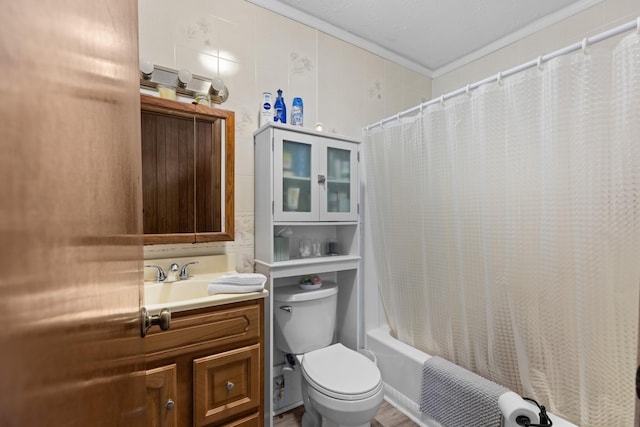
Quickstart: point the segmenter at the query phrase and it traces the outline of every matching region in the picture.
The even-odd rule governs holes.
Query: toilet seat
[[[364,355],[349,349],[339,343],[304,354],[302,362],[302,373],[309,384],[319,392],[336,399],[352,401],[366,399],[374,395],[380,391],[382,386],[382,378],[376,365]]]

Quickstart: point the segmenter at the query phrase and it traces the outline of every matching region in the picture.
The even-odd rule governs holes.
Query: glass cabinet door
[[[313,139],[308,135],[302,135],[283,132],[276,132],[276,137],[274,143],[274,216],[277,221],[318,221],[318,191],[316,178]]]
[[[321,220],[338,221],[357,220],[357,160],[356,145],[339,141],[327,142],[323,162],[326,173],[326,181],[320,207],[321,211]]]
[[[318,136],[276,129],[274,133],[274,221],[357,221],[358,217],[357,207],[358,197],[358,157],[357,144]]]

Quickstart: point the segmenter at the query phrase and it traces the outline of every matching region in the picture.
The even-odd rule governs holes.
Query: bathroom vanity
[[[146,357],[147,407],[151,426],[207,426],[211,425],[240,426],[260,426],[263,412],[262,403],[262,355],[264,346],[262,332],[263,298],[176,313],[172,317],[171,328],[167,331],[152,329],[144,340]]]
[[[145,268],[145,303],[149,312],[156,315],[163,306],[171,309],[170,329],[163,331],[156,327],[149,329],[143,341],[145,354],[147,394],[146,398],[149,426],[220,426],[255,427],[263,425],[264,413],[264,298],[268,295],[267,291],[246,293],[207,295],[206,286],[215,277],[233,270],[235,262],[233,256],[224,255],[210,257],[176,258],[169,260],[146,260],[166,270],[173,261],[182,265],[194,259],[199,262],[189,267],[194,270],[188,279],[162,283],[154,283],[155,272]]]
[[[279,123],[268,123],[254,133],[255,172],[255,255],[256,271],[266,275],[270,295],[265,302],[265,337],[270,349],[265,355],[265,415],[281,413],[301,404],[300,372],[287,364],[284,353],[273,346],[273,323],[275,307],[274,296],[279,288],[297,284],[302,276],[317,275],[324,281],[338,284],[336,328],[336,341],[354,350],[363,346],[359,325],[360,310],[359,181],[359,139],[352,138]]]

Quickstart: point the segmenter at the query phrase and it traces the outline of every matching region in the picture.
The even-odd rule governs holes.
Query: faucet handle
[[[167,278],[166,274],[163,269],[159,266],[155,265],[146,265],[143,267],[148,268],[155,268],[157,269],[156,282],[164,282]]]
[[[187,280],[189,276],[188,271],[188,266],[193,264],[197,264],[199,262],[197,261],[191,261],[193,262],[189,262],[183,265],[180,272],[179,277],[180,280]]]

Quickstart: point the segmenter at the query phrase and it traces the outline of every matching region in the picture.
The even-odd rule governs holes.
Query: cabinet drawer
[[[144,343],[148,359],[162,358],[174,355],[193,351],[206,346],[207,348],[232,344],[242,342],[255,342],[259,340],[261,326],[260,305],[257,303],[233,308],[221,309],[217,311],[176,318],[172,320],[170,329],[166,331],[155,329],[146,336]]]
[[[260,413],[254,413],[252,415],[223,424],[223,427],[261,427],[260,421],[261,415]]]
[[[193,360],[194,392],[194,426],[199,427],[222,421],[260,407],[261,385],[261,375],[260,368],[261,350],[259,344],[253,345]]]

